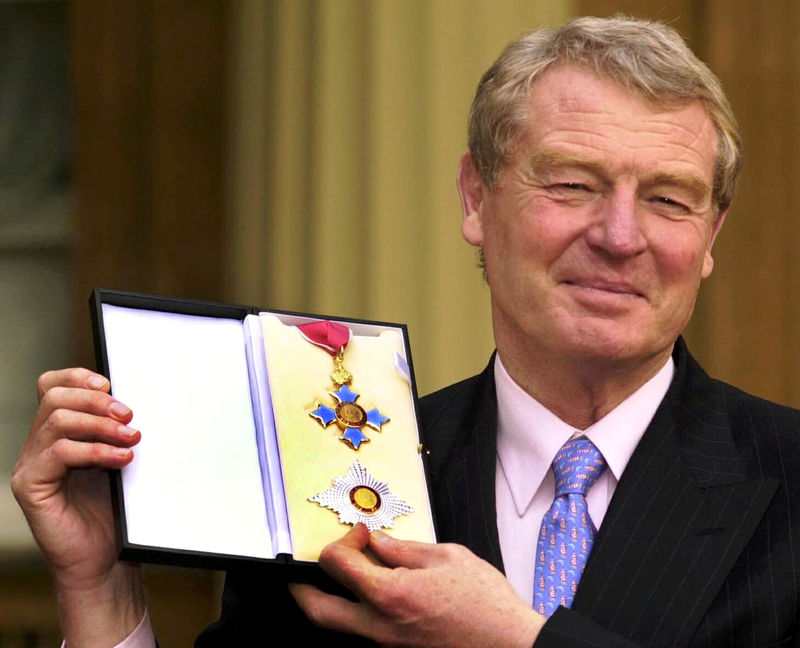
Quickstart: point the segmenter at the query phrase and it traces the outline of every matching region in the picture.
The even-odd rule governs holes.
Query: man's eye
[[[690,210],[687,205],[667,196],[653,196],[649,200],[659,207],[673,212],[689,212]]]
[[[566,182],[562,183],[558,183],[556,186],[560,188],[568,190],[583,191],[589,191],[589,188],[585,184],[574,182]]]

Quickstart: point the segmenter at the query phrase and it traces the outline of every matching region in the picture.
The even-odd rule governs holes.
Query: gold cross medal
[[[297,326],[301,333],[308,341],[324,349],[333,357],[334,369],[330,377],[337,391],[329,392],[336,402],[334,408],[318,401],[317,407],[308,413],[325,429],[332,423],[336,423],[342,434],[337,438],[352,449],[357,451],[363,443],[371,441],[364,432],[364,428],[368,427],[381,432],[383,425],[391,420],[375,407],[368,411],[355,401],[361,396],[349,387],[353,379],[351,372],[344,366],[343,361],[345,349],[352,335],[351,329],[341,324],[329,321],[319,321]]]
[[[356,460],[345,475],[334,478],[331,487],[309,498],[309,500],[338,513],[339,521],[344,524],[354,525],[361,522],[371,531],[383,528],[391,528],[396,517],[413,512],[414,508],[390,491],[387,484],[376,479]]]

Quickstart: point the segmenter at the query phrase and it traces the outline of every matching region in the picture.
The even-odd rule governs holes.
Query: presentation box
[[[245,561],[314,565],[323,547],[359,522],[402,539],[435,542],[424,455],[420,446],[415,386],[406,326],[397,324],[314,315],[95,288],[91,303],[98,370],[110,379],[112,394],[134,411],[131,425],[143,433],[131,464],[111,474],[112,494],[123,560],[223,568]]]

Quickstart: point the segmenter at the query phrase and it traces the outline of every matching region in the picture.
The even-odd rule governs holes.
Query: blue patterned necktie
[[[555,478],[555,499],[550,509],[543,517],[537,547],[534,586],[534,609],[548,617],[561,605],[570,607],[593,544],[596,530],[589,515],[585,495],[606,468],[604,457],[589,439],[581,438],[567,441],[557,453],[552,465]]]

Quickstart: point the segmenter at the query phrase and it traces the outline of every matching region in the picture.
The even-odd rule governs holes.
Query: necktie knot
[[[604,458],[597,448],[589,439],[581,438],[567,441],[557,453],[552,465],[555,479],[555,493],[556,497],[567,494],[573,493],[585,496],[588,490],[596,481],[605,469],[606,465]]]

